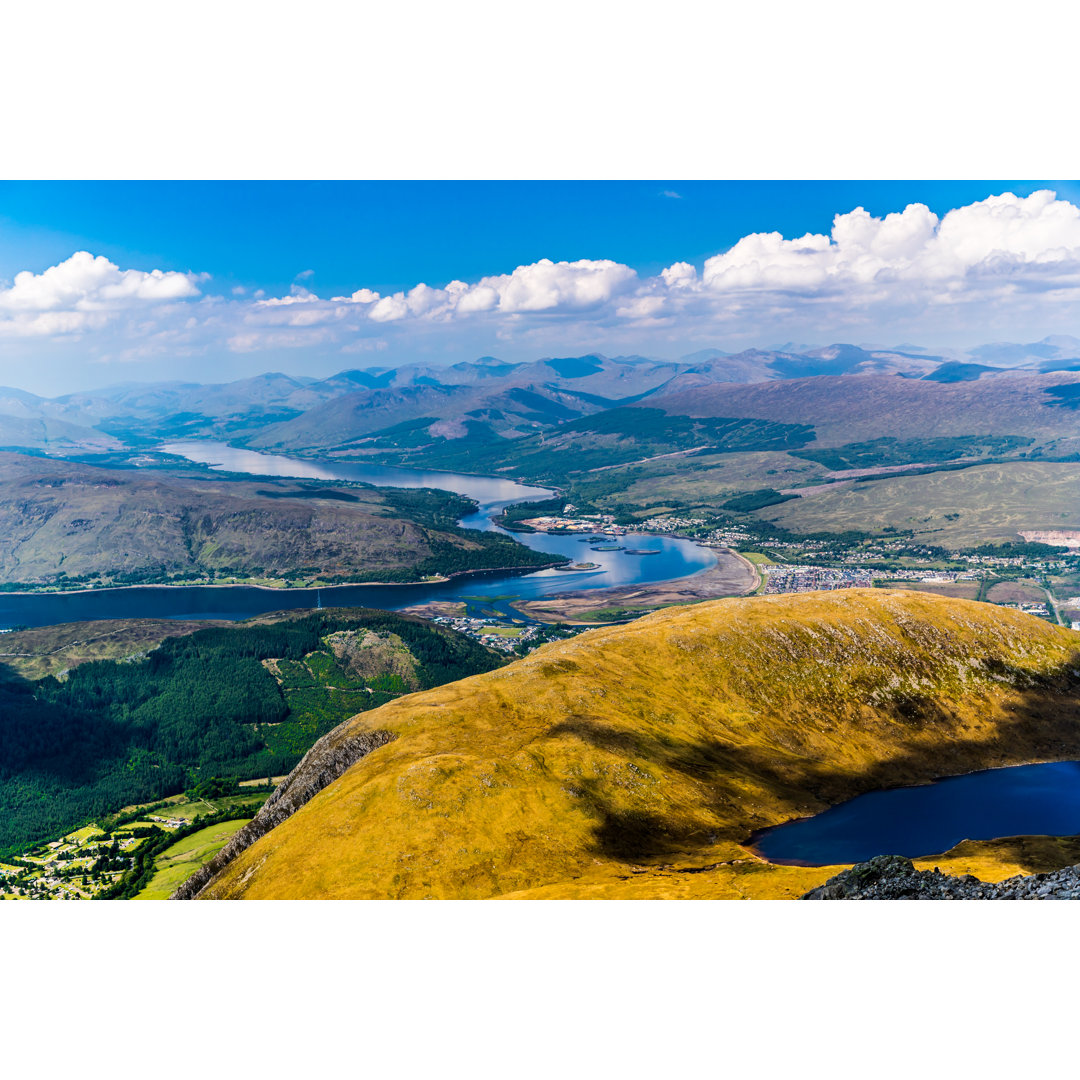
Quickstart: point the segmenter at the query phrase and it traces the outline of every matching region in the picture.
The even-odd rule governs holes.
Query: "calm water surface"
[[[637,533],[627,534],[617,542],[628,548],[658,552],[648,556],[596,551],[573,535],[507,533],[534,550],[599,564],[595,571],[497,571],[463,576],[442,583],[409,585],[350,585],[312,590],[245,587],[159,586],[97,590],[82,593],[13,595],[0,593],[0,627],[41,625],[82,620],[143,617],[239,619],[286,608],[325,606],[364,606],[394,610],[433,600],[464,600],[472,613],[511,614],[508,602],[568,591],[678,579],[715,564],[716,554],[688,540]],[[500,478],[258,453],[208,441],[167,443],[162,449],[225,471],[320,480],[356,480],[379,486],[432,487],[454,491],[478,501],[479,509],[461,520],[462,527],[496,530],[490,519],[511,503],[549,498],[553,491]]]
[[[757,835],[753,848],[772,862],[816,866],[863,861],[883,853],[914,857],[941,854],[964,839],[985,840],[1018,835],[1080,835],[1080,761],[1006,767],[941,780],[929,785],[867,793],[809,818],[789,822]]]

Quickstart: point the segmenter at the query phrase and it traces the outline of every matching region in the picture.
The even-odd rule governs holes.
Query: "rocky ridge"
[[[1073,866],[1047,873],[1014,876],[998,883],[984,882],[969,874],[957,877],[944,874],[938,869],[923,871],[916,870],[911,860],[900,856],[885,855],[857,864],[806,893],[802,898],[806,900],[1041,900],[1080,899],[1080,866]]]
[[[394,739],[392,734],[379,730],[351,736],[343,724],[318,741],[274,792],[252,820],[245,825],[217,855],[177,889],[171,899],[194,899],[214,876],[260,838],[291,816],[306,803],[341,776],[345,771],[373,750]]]

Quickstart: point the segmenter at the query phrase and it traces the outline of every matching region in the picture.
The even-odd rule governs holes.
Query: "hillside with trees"
[[[86,661],[63,675],[31,680],[0,664],[0,857],[131,805],[153,801],[214,777],[263,778],[287,773],[319,738],[348,717],[386,703],[400,696],[498,667],[502,661],[485,647],[451,630],[412,616],[362,609],[331,609],[232,627],[213,627],[165,640],[148,654],[128,659]]]

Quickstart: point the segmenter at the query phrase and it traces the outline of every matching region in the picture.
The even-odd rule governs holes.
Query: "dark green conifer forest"
[[[62,676],[31,681],[0,664],[0,858],[130,805],[176,794],[210,777],[263,778],[288,772],[317,739],[348,717],[415,689],[424,689],[497,667],[502,661],[486,648],[455,632],[414,617],[364,609],[331,609],[300,618],[259,625],[207,629],[167,640],[144,657],[83,663]],[[362,673],[327,637],[342,631],[353,632],[354,653],[365,661]]]

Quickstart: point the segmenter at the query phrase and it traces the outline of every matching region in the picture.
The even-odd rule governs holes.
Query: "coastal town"
[[[525,655],[546,642],[574,636],[586,627],[572,626],[559,626],[535,622],[513,621],[502,617],[434,615],[432,621],[451,628],[499,652],[513,656]]]
[[[1077,573],[1080,553],[1080,533],[1030,530],[1019,534],[1024,542],[1061,547],[1060,555],[1013,554],[1002,550],[950,550],[915,544],[904,536],[876,538],[851,545],[838,538],[774,536],[762,537],[746,525],[671,514],[655,516],[632,525],[618,524],[614,515],[575,515],[576,506],[567,504],[562,515],[541,516],[521,522],[536,530],[554,533],[585,533],[600,541],[642,532],[688,538],[706,546],[725,548],[751,558],[760,574],[759,593],[775,594],[871,587],[909,587],[985,600],[1080,629],[1080,597],[1055,597],[1050,579]]]

